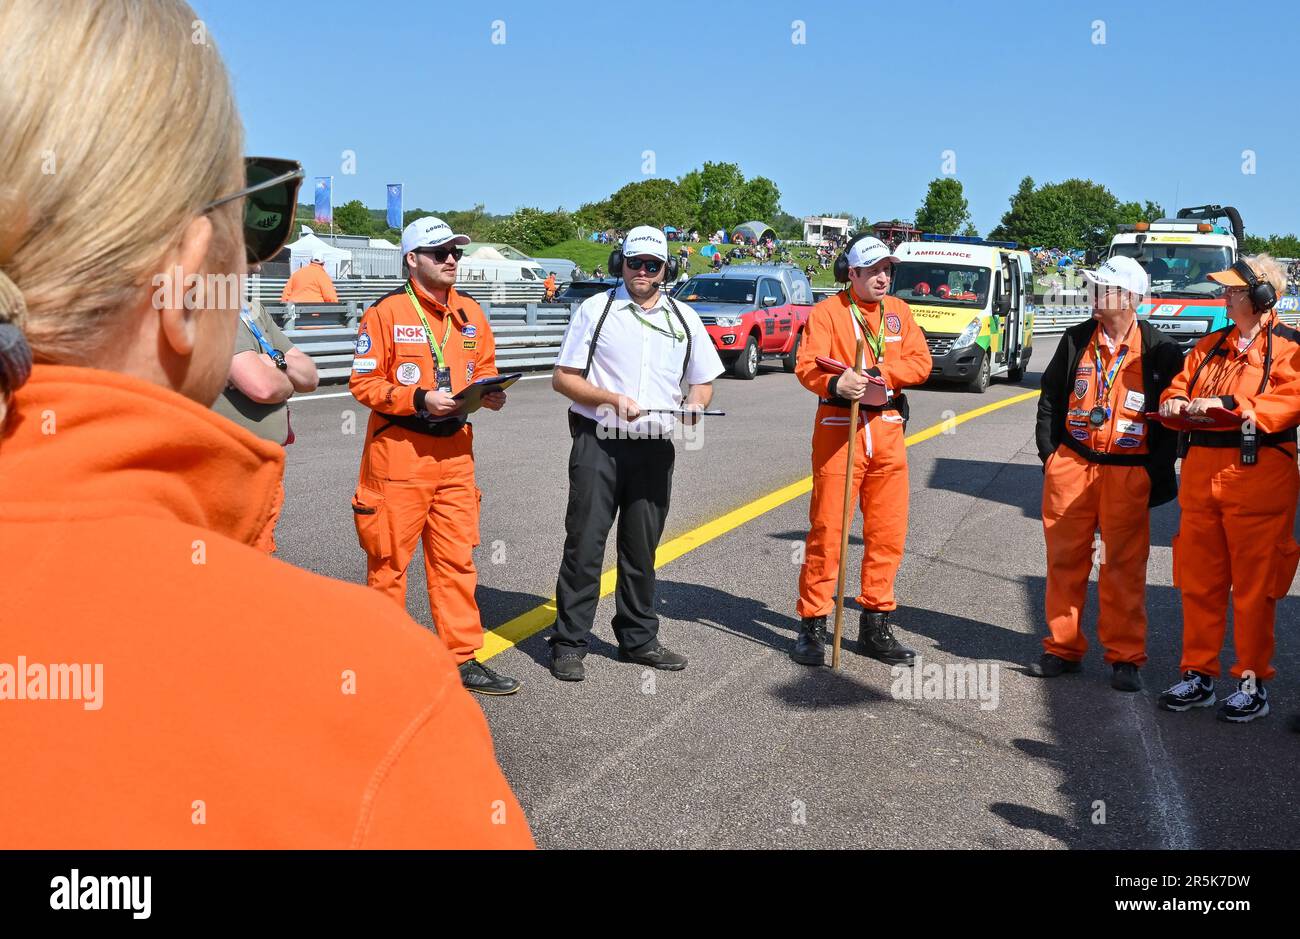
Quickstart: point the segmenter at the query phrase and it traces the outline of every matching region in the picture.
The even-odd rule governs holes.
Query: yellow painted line
[[[813,479],[811,475],[723,515],[675,538],[658,548],[655,560],[655,570],[750,521],[812,491]],[[485,662],[549,626],[555,621],[556,604],[553,597],[546,602],[516,617],[486,633],[484,646],[477,653],[478,660]],[[912,446],[949,432],[958,425],[1006,407],[1038,397],[1039,391],[1030,391],[982,406],[949,418],[905,438],[905,445]],[[613,593],[616,582],[616,568],[602,573],[599,597],[603,598]]]

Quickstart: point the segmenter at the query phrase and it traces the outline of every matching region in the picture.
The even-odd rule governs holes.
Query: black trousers
[[[671,439],[600,439],[595,422],[575,416],[570,417],[575,430],[569,463],[569,493],[564,550],[556,588],[557,618],[553,646],[586,650],[597,607],[606,540],[617,513],[618,517],[616,611],[612,626],[621,649],[634,651],[656,640],[659,622],[654,609],[655,572],[654,557],[663,531],[669,507],[675,452]]]

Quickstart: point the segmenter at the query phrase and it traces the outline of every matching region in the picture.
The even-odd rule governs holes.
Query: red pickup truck
[[[780,358],[785,371],[793,372],[801,338],[813,302],[811,287],[805,274],[793,265],[774,265],[733,265],[714,273],[695,275],[674,290],[673,297],[690,305],[700,317],[715,345],[723,362],[736,377],[749,380],[756,376],[762,358]]]

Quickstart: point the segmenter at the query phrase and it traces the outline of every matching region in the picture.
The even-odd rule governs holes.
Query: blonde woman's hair
[[[1256,255],[1249,255],[1242,258],[1254,272],[1257,278],[1270,284],[1280,299],[1286,292],[1287,280],[1285,271],[1281,264],[1268,253],[1261,253]]]
[[[225,68],[206,27],[183,0],[0,0],[0,283],[0,324],[13,323],[24,331],[36,362],[91,364],[104,341],[112,336],[112,318],[138,301],[166,254],[178,243],[188,223],[212,200],[242,186],[243,132]],[[213,257],[236,258],[240,221],[238,200],[213,212]],[[0,427],[7,403],[0,398]]]

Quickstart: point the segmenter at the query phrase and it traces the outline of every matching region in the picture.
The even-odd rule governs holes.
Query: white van
[[[924,235],[920,241],[902,243],[895,251],[902,261],[895,265],[890,293],[908,302],[914,318],[925,333],[933,361],[931,378],[965,383],[973,391],[983,393],[993,377],[1005,376],[1012,381],[1021,381],[1032,353],[1032,331],[1034,314],[1032,260],[1026,250],[1017,250],[1015,243],[989,241],[972,237]]]

